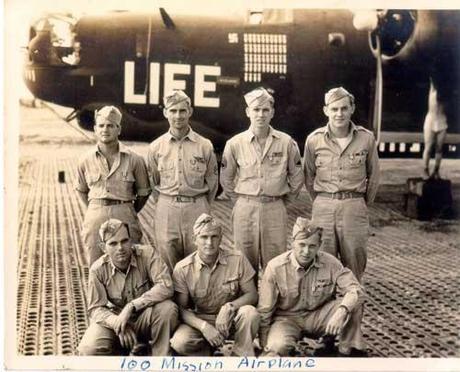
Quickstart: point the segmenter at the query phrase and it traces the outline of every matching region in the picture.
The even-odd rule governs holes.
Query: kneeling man
[[[326,335],[339,336],[339,356],[365,356],[365,347],[360,327],[360,313],[355,311],[364,300],[364,291],[353,273],[342,265],[334,256],[324,252],[318,252],[321,244],[322,229],[299,216],[294,226],[292,235],[293,241],[291,250],[276,257],[269,262],[262,278],[258,308],[261,317],[260,332],[260,342],[267,356],[288,356],[303,332],[313,335],[322,336]],[[344,297],[337,298],[335,294],[340,294]]]
[[[259,316],[254,306],[257,301],[257,293],[254,281],[255,272],[248,260],[241,252],[222,248],[220,244],[222,239],[222,228],[213,217],[204,213],[196,221],[193,228],[194,240],[198,250],[177,263],[174,270],[173,277],[177,303],[184,323],[179,326],[171,341],[172,348],[181,355],[211,355],[213,349],[218,347],[234,332],[234,345],[232,353],[239,356],[249,356],[254,355],[253,341],[257,334],[259,323]]]
[[[173,284],[168,268],[159,256],[155,254],[150,246],[132,245],[128,225],[117,219],[109,219],[100,226],[99,232],[105,254],[95,261],[89,272],[88,295],[88,307],[90,324],[79,345],[80,355],[120,355],[132,352],[142,343],[151,343],[151,356],[164,356],[170,354],[169,340],[177,325],[178,312],[177,307],[170,299],[173,294]]]

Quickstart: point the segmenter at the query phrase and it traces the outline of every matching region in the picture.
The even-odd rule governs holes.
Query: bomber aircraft
[[[206,16],[172,14],[162,7],[155,12],[148,13],[115,11],[100,15],[87,15],[77,18],[70,14],[52,13],[41,16],[31,25],[24,72],[25,84],[37,98],[75,109],[68,119],[77,118],[80,126],[91,130],[94,123],[94,110],[108,104],[117,105],[123,112],[123,138],[150,141],[167,130],[168,125],[163,115],[162,97],[165,92],[175,89],[184,89],[191,98],[194,107],[193,124],[196,130],[212,140],[217,151],[221,151],[227,139],[248,127],[243,95],[257,86],[263,86],[272,90],[276,100],[274,123],[276,127],[292,135],[302,147],[307,135],[326,121],[322,111],[324,91],[342,84],[356,96],[357,104],[354,121],[375,131],[381,154],[419,156],[423,122],[427,109],[430,81],[437,91],[437,103],[444,106],[449,126],[445,155],[458,157],[460,153],[459,103],[460,65],[460,11],[444,10],[382,10],[354,12],[347,10],[279,9],[248,9],[235,14],[222,14],[217,21],[215,14]]]

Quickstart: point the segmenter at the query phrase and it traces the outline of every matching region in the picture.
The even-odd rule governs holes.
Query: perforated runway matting
[[[48,107],[34,108],[21,107],[19,177],[17,288],[17,352],[21,355],[73,355],[88,324],[85,294],[88,270],[86,258],[79,235],[84,209],[72,187],[72,177],[78,156],[91,146],[91,132],[83,134],[65,125],[62,119],[71,112],[67,109],[54,106],[51,111]],[[368,246],[368,265],[364,279],[368,297],[365,307],[363,330],[372,357],[460,357],[460,314],[459,310],[460,286],[460,224],[458,220],[448,221],[420,222],[408,219],[401,213],[405,178],[419,175],[421,160],[393,159],[381,162],[383,186],[379,190],[376,203],[370,208],[371,234]],[[224,223],[223,245],[232,245],[230,217],[232,207],[228,202],[216,201],[213,205],[213,213]],[[443,160],[441,174],[454,182],[454,198],[458,206],[460,199],[460,160]],[[298,203],[288,205],[290,229],[297,215],[310,217],[311,203],[303,192]],[[151,229],[155,207],[150,201],[140,215],[146,240],[152,242]],[[308,355],[316,345],[315,340],[303,339],[297,344],[296,355]],[[145,155],[147,144],[129,143],[138,153]],[[66,182],[58,183],[58,172],[64,172]],[[219,352],[226,355],[231,347],[231,341]]]
[[[460,249],[458,221],[417,222],[405,218],[401,210],[401,190],[396,187],[382,187],[376,202],[370,209],[372,233],[368,246],[368,265],[365,277],[365,284],[369,297],[365,306],[363,329],[371,356],[386,357],[460,357],[459,314],[460,283],[459,279]],[[64,159],[48,156],[35,158],[29,157],[20,162],[19,199],[19,259],[17,265],[18,284],[17,315],[18,353],[24,355],[71,355],[76,353],[76,348],[88,324],[85,294],[88,268],[79,233],[84,209],[72,187],[72,176],[77,157],[69,156]],[[224,245],[231,245],[230,202],[216,201],[213,206],[213,213],[224,222]],[[290,229],[297,215],[309,216],[312,205],[304,192],[297,204],[288,205]],[[139,216],[147,239],[152,243],[151,227],[154,214],[154,204],[150,201]],[[311,344],[308,339],[298,343],[297,355],[307,355]],[[58,171],[65,171],[66,183],[58,183]]]

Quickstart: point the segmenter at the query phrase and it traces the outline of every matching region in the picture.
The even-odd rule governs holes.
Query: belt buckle
[[[346,199],[345,198],[345,194],[341,192],[340,192],[335,195],[337,195],[337,199],[340,200]]]

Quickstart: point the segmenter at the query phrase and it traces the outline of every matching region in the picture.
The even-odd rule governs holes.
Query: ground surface
[[[17,268],[18,282],[17,313],[18,353],[25,355],[51,355],[74,354],[79,341],[87,326],[85,291],[88,269],[79,234],[84,209],[72,188],[73,174],[78,156],[91,145],[91,133],[79,131],[66,125],[55,113],[46,107],[36,108],[21,107],[18,228],[18,257]],[[392,357],[460,357],[459,315],[460,281],[460,225],[458,220],[437,220],[430,222],[422,222],[409,219],[403,215],[403,195],[405,191],[405,180],[409,177],[420,176],[421,160],[393,160],[382,160],[383,179],[376,202],[370,209],[371,235],[368,246],[368,265],[365,277],[365,284],[369,297],[366,304],[363,327],[371,356]],[[454,198],[458,206],[460,199],[460,160],[447,160],[443,162],[442,176],[452,179]],[[231,206],[227,201],[216,201],[213,206],[213,214],[225,222],[223,244],[232,245],[232,237],[229,223]],[[290,229],[297,215],[310,216],[311,204],[304,191],[298,203],[288,205]],[[139,216],[146,233],[146,239],[152,242],[151,228],[154,214],[154,204],[150,201]],[[297,355],[307,355],[315,345],[313,341],[305,339],[298,344]],[[142,155],[146,153],[147,143],[127,143]],[[65,172],[65,183],[58,183],[58,172]],[[61,117],[69,111],[53,107]]]

